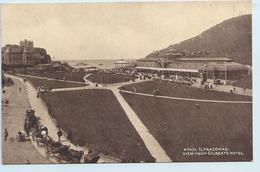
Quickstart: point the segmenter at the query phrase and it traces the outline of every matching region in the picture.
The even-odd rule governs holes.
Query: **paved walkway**
[[[246,90],[244,93],[243,88],[234,86],[232,86],[232,89],[236,88],[235,89],[234,94],[244,95],[247,96],[251,96],[252,98],[252,89],[246,89]],[[214,83],[212,91],[213,90],[223,92],[228,92],[229,94],[230,90],[230,85],[215,85]],[[201,88],[200,83],[196,83],[192,86],[199,88]]]
[[[120,83],[103,85],[99,84],[99,87],[95,87],[95,84],[88,80],[87,79],[88,75],[84,77],[86,83],[91,85],[87,87],[83,87],[63,88],[53,89],[52,92],[63,91],[81,90],[88,89],[109,89],[113,92],[117,99],[120,104],[124,110],[128,118],[142,139],[147,148],[150,152],[153,157],[156,158],[156,162],[171,162],[171,160],[156,139],[152,135],[146,127],[139,118],[138,116],[128,104],[120,93],[118,88],[124,85],[133,83],[144,82],[144,80],[136,80],[136,82],[124,82]],[[36,92],[32,85],[27,82],[26,85],[28,95],[30,104],[31,104],[32,108],[36,110],[36,115],[40,117],[42,122],[49,130],[50,136],[56,140],[58,140],[56,132],[57,132],[55,121],[50,116],[44,102],[36,96]],[[253,103],[250,101],[230,101],[212,100],[196,99],[175,97],[161,96],[155,96],[159,98],[180,100],[193,101],[211,102],[218,103]],[[67,140],[63,137],[62,139],[64,144],[70,145],[73,149],[88,151],[86,148],[79,147],[74,145]],[[108,156],[101,156],[100,162],[118,162],[118,160]],[[136,94],[138,95],[154,97],[154,95],[150,94],[138,93],[133,93],[129,91],[121,90],[123,92],[131,94]],[[43,79],[56,80],[58,79],[53,79],[31,76],[33,77]],[[216,91],[223,91],[220,89]],[[57,80],[60,81],[65,81],[61,80]],[[74,81],[70,81],[74,83]]]
[[[24,126],[24,122],[26,110],[30,107],[26,94],[25,90],[22,83],[18,79],[14,79],[14,85],[9,87],[5,87],[6,92],[3,96],[4,99],[8,99],[11,105],[7,106],[3,106],[2,115],[2,119],[3,129],[6,128],[8,129],[9,136],[15,138],[19,130],[23,130]],[[2,151],[3,164],[25,164],[26,160],[29,160],[32,164],[47,163],[52,163],[48,159],[41,155],[33,146],[30,141],[22,142],[17,142],[15,139],[12,143],[8,138],[8,141],[3,141],[3,153]],[[19,87],[21,87],[21,92],[19,91]]]
[[[48,110],[43,100],[39,98],[37,98],[37,93],[33,86],[28,82],[25,83],[25,87],[29,101],[30,105],[31,105],[32,109],[34,109],[36,113],[36,116],[40,117],[40,120],[41,124],[42,124],[48,128],[48,132],[50,137],[57,141],[58,141],[57,131],[58,131],[57,127],[56,126],[55,120],[51,118],[50,113],[49,115]],[[63,144],[66,145],[70,145],[70,148],[77,150],[84,151],[86,155],[88,151],[88,148],[77,146],[73,144],[63,136],[61,138]],[[119,162],[119,160],[113,157],[101,154],[101,157],[99,161],[98,160],[99,163],[110,162]],[[18,77],[6,75],[12,78],[16,78]],[[42,152],[41,148],[38,148],[40,153],[41,152]],[[21,78],[18,78],[22,82],[23,82]]]
[[[252,101],[230,101],[216,100],[200,99],[186,98],[174,97],[166,96],[162,96],[156,95],[156,96],[152,94],[139,93],[135,92],[137,93],[134,93],[130,91],[122,90],[120,91],[125,93],[132,94],[133,94],[145,96],[152,97],[160,98],[169,99],[178,100],[193,101],[207,102],[218,103],[227,103],[240,104],[238,103],[247,104],[252,104]]]
[[[120,91],[116,88],[112,88],[111,90],[112,90],[118,101],[124,110],[128,118],[142,139],[147,148],[151,154],[156,160],[156,162],[171,162],[171,160],[164,150],[158,142],[149,131],[139,118],[138,116],[128,104],[119,92]]]

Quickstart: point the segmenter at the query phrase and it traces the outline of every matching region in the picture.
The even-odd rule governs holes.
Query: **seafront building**
[[[41,64],[47,64],[51,62],[50,54],[49,56],[44,48],[34,47],[33,41],[30,41],[26,39],[22,41],[20,41],[20,45],[12,44],[8,44],[3,47],[2,47],[1,51],[2,59],[2,64],[9,66],[31,66]]]
[[[142,59],[137,60],[137,65],[136,69],[139,71],[151,72],[153,73],[157,72],[161,72],[165,74],[175,75],[179,75],[191,77],[200,77],[202,73],[205,73],[209,79],[233,80],[237,80],[248,74],[251,69],[247,66],[239,63],[233,62],[230,58],[215,56],[208,53],[210,52],[197,52],[187,53],[179,51],[175,49],[172,49],[162,54],[159,54],[155,52]]]

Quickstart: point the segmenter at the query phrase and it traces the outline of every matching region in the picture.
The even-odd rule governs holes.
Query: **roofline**
[[[184,69],[170,68],[163,68],[149,67],[134,67],[137,69],[153,70],[160,71],[172,71],[181,72],[185,72],[198,73],[199,71],[200,70],[192,69]]]

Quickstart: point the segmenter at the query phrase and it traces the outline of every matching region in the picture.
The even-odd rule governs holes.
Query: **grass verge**
[[[252,104],[236,104],[214,103],[187,101],[163,99],[143,96],[133,94],[121,93],[128,103],[138,115],[152,134],[158,141],[173,161],[183,162],[184,161],[247,161],[252,160]],[[199,147],[203,148],[220,147],[228,148],[230,152],[242,152],[244,155],[224,155],[214,156],[210,155],[196,156],[188,156],[183,154],[185,148],[194,148],[199,149]],[[195,105],[199,103],[199,108]],[[222,94],[220,94],[220,99]]]
[[[137,161],[150,161],[152,158],[140,137],[128,119],[125,113],[111,91],[109,90],[97,89],[99,90],[82,90],[66,92],[61,92],[45,93],[41,95],[48,108],[50,113],[56,120],[58,125],[62,126],[65,131],[72,133],[72,137],[71,141],[75,144],[93,146],[97,147],[103,153],[119,158],[123,150],[125,149],[127,153]]]
[[[31,83],[35,88],[43,86],[45,86],[52,89],[58,88],[62,88],[79,87],[86,86],[86,84],[82,83],[83,84],[79,83],[74,83],[62,81],[50,80],[46,79],[42,79],[30,77],[22,77],[24,78],[28,81],[31,82]]]
[[[142,93],[153,94],[153,89],[159,89],[160,91],[160,95],[173,97],[190,98],[197,99],[218,100],[236,100],[251,101],[252,97],[234,94],[233,94],[211,90],[206,90],[199,88],[192,87],[185,85],[177,83],[170,83],[166,81],[157,80],[155,81],[150,81],[132,84],[127,85],[122,87],[121,88],[125,90],[132,91],[132,86],[136,87],[137,91],[138,92]]]

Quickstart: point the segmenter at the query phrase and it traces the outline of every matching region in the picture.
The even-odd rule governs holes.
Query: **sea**
[[[94,66],[98,68],[99,69],[111,69],[116,67],[115,63],[120,60],[123,60],[121,59],[99,59],[97,60],[61,60],[61,62],[65,62],[72,66],[72,67],[79,68],[89,67]],[[126,61],[130,63],[130,64],[135,62],[135,60],[131,59],[123,59]]]

